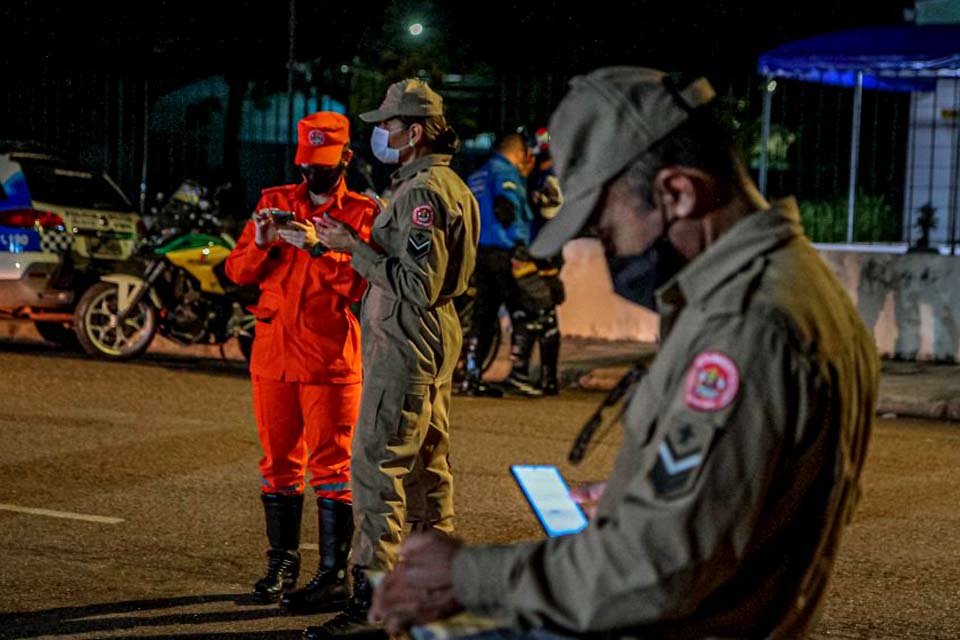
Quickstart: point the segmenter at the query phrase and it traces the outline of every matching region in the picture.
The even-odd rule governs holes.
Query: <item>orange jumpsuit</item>
[[[349,255],[330,251],[315,259],[309,252],[279,240],[262,249],[255,244],[255,225],[250,221],[226,262],[226,274],[240,286],[260,285],[261,297],[253,310],[258,321],[250,365],[255,413],[263,455],[260,464],[263,493],[301,493],[304,489],[305,466],[310,471],[311,483],[318,497],[350,502],[350,455],[353,430],[358,416],[362,378],[359,323],[348,306],[361,298],[367,283],[351,268]],[[311,202],[305,183],[264,189],[256,210],[272,207],[294,212],[298,221],[308,221],[325,213],[353,227],[364,240],[369,239],[372,222],[378,210],[376,204],[367,197],[347,190],[343,180],[328,202],[317,207]]]

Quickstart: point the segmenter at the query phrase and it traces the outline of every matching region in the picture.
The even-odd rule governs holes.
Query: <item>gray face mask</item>
[[[686,265],[687,261],[677,250],[667,237],[667,231],[665,230],[643,253],[627,256],[607,256],[607,261],[616,294],[656,312],[657,306],[655,293],[657,289],[666,283]]]
[[[389,142],[390,131],[384,128],[378,126],[375,127],[371,136],[371,146],[374,156],[384,164],[397,164],[399,161],[399,149],[391,148]]]

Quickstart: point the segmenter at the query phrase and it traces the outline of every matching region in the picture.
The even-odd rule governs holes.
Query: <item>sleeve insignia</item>
[[[685,383],[685,404],[694,410],[708,412],[719,411],[729,406],[737,396],[740,385],[740,377],[738,367],[730,357],[721,352],[709,351],[698,354],[687,373]]]
[[[429,204],[424,204],[414,207],[412,215],[412,223],[415,227],[428,229],[432,227],[434,222],[435,214],[433,206]]]
[[[658,448],[656,463],[650,472],[649,477],[657,497],[663,499],[675,499],[687,494],[694,486],[708,454],[714,431],[709,425],[682,422],[668,432]]]
[[[415,260],[419,260],[430,254],[432,247],[432,237],[430,233],[419,231],[412,231],[408,237],[407,246],[407,251]]]

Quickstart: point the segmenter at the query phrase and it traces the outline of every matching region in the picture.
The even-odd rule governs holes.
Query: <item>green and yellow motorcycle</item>
[[[147,241],[141,251],[143,269],[139,274],[113,273],[104,276],[84,293],[75,310],[74,328],[81,345],[88,354],[111,360],[127,360],[141,355],[150,345],[157,333],[181,345],[221,345],[236,337],[243,355],[249,360],[254,334],[255,318],[246,308],[256,303],[259,293],[255,288],[235,286],[226,276],[224,270],[225,261],[236,242],[228,235],[191,231]]]

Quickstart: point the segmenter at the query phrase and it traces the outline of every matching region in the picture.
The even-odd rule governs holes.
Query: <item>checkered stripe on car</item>
[[[70,251],[72,247],[74,239],[73,234],[65,231],[48,231],[40,233],[41,247],[42,251],[49,252],[58,253]]]

